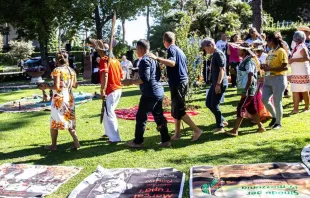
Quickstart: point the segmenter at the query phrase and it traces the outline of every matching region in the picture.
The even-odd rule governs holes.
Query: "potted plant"
[[[44,81],[41,76],[45,73],[45,68],[41,66],[36,66],[38,67],[33,67],[25,69],[25,71],[31,78],[31,82],[29,83],[33,84],[36,84],[44,82]]]

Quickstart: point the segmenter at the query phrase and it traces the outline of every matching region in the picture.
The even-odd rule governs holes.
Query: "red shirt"
[[[108,73],[108,79],[107,84],[106,95],[108,95],[114,91],[121,88],[122,70],[120,62],[116,59],[112,58],[110,62],[109,71],[107,66],[108,62],[108,57],[104,56],[106,57],[101,58],[99,63],[100,67],[99,66],[100,74],[100,82],[101,84],[103,72],[104,73]]]

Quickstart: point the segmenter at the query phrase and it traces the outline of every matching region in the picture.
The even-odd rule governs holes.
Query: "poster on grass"
[[[71,193],[68,198],[142,198],[146,197],[167,198],[182,198],[182,194],[184,185],[185,174],[172,168],[152,169],[129,168],[119,169],[106,169],[100,166],[98,166],[95,172],[90,175],[75,188]]]
[[[310,145],[308,145],[304,147],[301,153],[302,162],[309,168],[310,168]]]
[[[310,180],[309,171],[306,166],[300,163],[268,163],[264,164],[232,165],[220,166],[196,166],[191,168],[190,183],[190,198],[209,198],[213,197],[230,198],[303,198],[310,197]]]
[[[67,182],[70,178],[74,176],[80,172],[81,168],[76,167],[56,166],[30,165],[26,164],[4,164],[0,166],[0,197],[43,197],[46,195],[52,194],[54,192],[63,184]]]

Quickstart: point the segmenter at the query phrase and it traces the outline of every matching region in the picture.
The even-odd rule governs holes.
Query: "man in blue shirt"
[[[149,54],[149,58],[150,57],[162,64],[167,65],[167,74],[169,81],[169,86],[171,94],[171,114],[174,119],[175,123],[175,135],[170,139],[175,140],[180,140],[181,124],[181,119],[192,128],[194,132],[193,136],[192,141],[196,141],[200,136],[202,134],[202,130],[196,126],[194,122],[191,119],[186,113],[185,97],[187,93],[188,89],[188,73],[186,56],[180,48],[175,45],[175,34],[171,32],[166,32],[163,36],[163,41],[164,45],[167,50],[168,55],[167,59],[161,58],[156,56],[152,54]]]
[[[201,48],[208,54],[212,54],[211,63],[211,74],[212,84],[209,90],[206,100],[206,105],[211,111],[214,115],[216,119],[216,128],[211,132],[216,133],[225,133],[224,127],[228,125],[220,110],[220,102],[222,97],[228,86],[228,82],[227,75],[225,71],[226,65],[226,57],[222,51],[218,49],[217,48],[213,39],[209,38],[203,40],[201,44]]]
[[[166,119],[163,114],[162,104],[164,96],[164,91],[160,81],[160,77],[161,75],[159,66],[157,62],[145,55],[149,52],[150,46],[149,42],[146,40],[141,40],[137,42],[136,52],[138,57],[142,57],[138,64],[139,70],[139,79],[133,80],[125,80],[121,83],[124,85],[130,85],[135,84],[140,86],[140,90],[142,95],[140,99],[138,111],[136,115],[135,139],[126,144],[131,147],[138,148],[143,147],[143,143],[144,139],[143,137],[146,125],[148,113],[152,113],[155,121],[157,125],[157,129],[161,135],[161,142],[160,146],[165,147],[171,146],[170,137],[168,133],[167,123]]]

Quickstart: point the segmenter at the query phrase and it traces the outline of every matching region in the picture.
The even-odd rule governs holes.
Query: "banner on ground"
[[[302,163],[269,163],[267,164],[230,165],[224,166],[196,166],[191,168],[190,183],[190,190],[191,198],[207,198],[211,197],[234,198],[277,198],[281,197],[290,198],[301,198],[310,197],[310,181],[309,170]]]
[[[172,168],[154,169],[136,169],[132,168],[118,169],[106,169],[98,166],[97,170],[78,185],[71,193],[68,198],[102,197],[107,198],[138,198],[147,197],[170,198],[182,198],[183,187],[184,185],[185,174]]]
[[[308,145],[304,147],[301,153],[302,162],[309,168],[310,168],[310,145]]]
[[[30,165],[22,164],[4,164],[0,166],[0,197],[43,197],[52,193],[56,191],[60,186],[66,182],[75,175],[80,172],[81,168],[75,167],[53,166]]]

